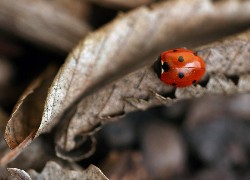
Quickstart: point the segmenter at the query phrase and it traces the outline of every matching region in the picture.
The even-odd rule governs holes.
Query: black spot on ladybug
[[[177,52],[179,50],[174,49],[173,52]]]
[[[166,62],[164,62],[162,66],[162,67],[164,71],[164,72],[168,72],[170,68],[168,63]]]
[[[197,80],[193,80],[192,83],[192,84],[196,84],[197,82]]]
[[[184,73],[180,72],[179,71],[178,76],[180,79],[184,78]]]
[[[161,56],[159,56],[155,62],[154,65],[154,70],[158,77],[160,78],[161,76]]]
[[[173,87],[174,86],[178,85],[176,83],[172,83]]]
[[[184,60],[183,56],[179,56],[178,59],[179,62],[183,62]]]

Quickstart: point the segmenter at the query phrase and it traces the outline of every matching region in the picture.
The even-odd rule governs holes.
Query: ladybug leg
[[[196,86],[198,82],[196,81],[198,80],[193,80],[192,83],[195,87]]]
[[[198,56],[198,53],[201,51],[197,50],[199,51],[195,51],[194,54],[196,56]]]

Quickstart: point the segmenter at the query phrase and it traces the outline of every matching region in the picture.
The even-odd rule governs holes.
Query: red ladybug
[[[201,57],[197,55],[197,54],[190,50],[181,48],[177,48],[175,49],[166,51],[162,53],[161,54],[157,60],[154,65],[155,71],[160,79],[166,84],[171,85],[177,87],[184,87],[189,86],[193,84],[195,84],[201,79],[205,72],[205,64]]]

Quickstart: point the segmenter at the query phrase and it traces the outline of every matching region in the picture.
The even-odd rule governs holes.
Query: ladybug
[[[166,51],[162,53],[154,64],[154,69],[161,81],[168,85],[171,85],[177,87],[184,87],[189,86],[193,84],[196,84],[203,76],[205,72],[205,64],[201,57],[197,55],[198,54],[190,50],[182,48],[177,48],[175,49]]]

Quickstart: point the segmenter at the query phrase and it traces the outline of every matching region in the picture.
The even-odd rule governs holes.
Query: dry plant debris
[[[55,78],[49,90],[44,108],[39,107],[37,113],[34,113],[36,122],[30,121],[35,125],[28,124],[31,128],[37,130],[36,137],[40,134],[48,131],[56,124],[59,119],[60,115],[69,105],[73,105],[74,114],[65,121],[57,136],[57,142],[58,149],[64,149],[66,152],[74,149],[76,145],[75,139],[78,137],[79,141],[83,141],[86,137],[81,138],[82,135],[91,132],[95,126],[101,122],[105,122],[111,117],[122,115],[133,110],[144,109],[161,104],[171,104],[173,101],[166,97],[159,95],[173,92],[173,88],[163,85],[156,77],[150,66],[140,69],[109,85],[104,86],[108,82],[121,76],[127,72],[129,67],[145,63],[144,59],[147,60],[165,47],[172,46],[177,42],[196,37],[200,35],[211,38],[208,33],[215,32],[223,29],[217,24],[221,22],[220,17],[224,19],[224,28],[226,29],[249,20],[248,11],[244,11],[250,5],[249,2],[228,1],[212,4],[211,1],[202,1],[192,0],[193,5],[186,7],[186,1],[163,2],[155,5],[150,8],[143,7],[116,18],[113,22],[86,37],[73,51],[69,56]],[[187,97],[198,97],[208,92],[222,93],[229,94],[237,91],[241,91],[241,87],[237,87],[231,80],[225,77],[227,75],[233,75],[246,74],[249,70],[249,61],[244,61],[249,55],[249,32],[247,32],[226,40],[210,45],[199,50],[201,55],[207,64],[207,74],[210,75],[206,88],[201,86],[177,89],[175,93],[177,100]],[[6,129],[6,134],[5,138],[10,147],[14,148],[28,135],[30,131],[26,131],[27,127],[22,130],[21,126],[18,122],[28,118],[21,118],[16,115],[20,110],[13,110],[14,113]],[[40,102],[44,96],[36,95],[41,99],[38,101],[31,97],[35,95],[35,92],[29,96],[30,101]],[[197,23],[191,23],[183,26],[184,22],[190,17]],[[209,32],[201,29],[203,22],[210,27]],[[157,30],[152,28],[156,22],[165,26],[157,26]],[[182,11],[182,16],[176,16],[177,11]],[[21,100],[21,103],[30,92],[28,91]],[[179,27],[182,27],[180,33],[174,30]],[[232,57],[227,54],[231,52],[235,52]],[[148,41],[145,45],[145,37],[149,37]],[[233,16],[231,9],[236,7]],[[247,64],[239,66],[242,61]],[[190,34],[191,30],[197,34]],[[219,69],[227,66],[228,69]],[[175,19],[170,18],[176,15]],[[221,64],[216,62],[221,60]],[[235,21],[236,16],[239,20]],[[103,87],[103,90],[97,90]],[[240,76],[238,81],[241,82]],[[15,126],[13,123],[15,118]]]
[[[43,110],[44,104],[44,100],[46,97],[49,86],[50,86],[56,71],[56,68],[50,66],[43,74],[34,81],[33,81],[20,98],[15,107],[6,127],[5,135],[5,139],[10,148],[14,148],[18,146],[22,141],[32,134],[34,134],[29,138],[33,138],[37,130],[40,125],[40,117]],[[15,137],[15,139],[10,139],[11,135]]]
[[[25,27],[47,29],[42,24],[36,27],[19,21],[20,28],[9,31],[33,42],[65,51],[69,50],[80,38],[85,37],[71,52],[57,73],[57,68],[49,68],[30,84],[17,103],[6,126],[5,139],[9,147],[13,150],[1,157],[0,164],[4,166],[14,159],[36,138],[45,133],[54,132],[56,151],[57,156],[63,159],[71,161],[77,161],[90,156],[94,153],[96,141],[93,135],[101,125],[120,118],[133,111],[144,110],[161,105],[169,106],[181,100],[200,97],[209,94],[229,95],[239,93],[250,93],[250,30],[241,31],[250,25],[250,1],[233,1],[229,0],[221,1],[177,0],[175,1],[164,1],[136,8],[126,13],[121,13],[112,21],[97,30],[92,32],[85,36],[90,29],[85,20],[79,21],[80,15],[71,16],[63,11],[58,11],[58,19],[49,19],[48,24],[54,24],[53,33],[47,32],[29,33],[31,31],[22,31]],[[207,68],[206,75],[198,85],[185,88],[174,88],[163,84],[157,77],[152,67],[155,58],[161,51],[178,46],[195,47],[199,54],[205,61]],[[0,5],[4,7],[0,12],[8,17],[12,11],[21,10],[20,20],[24,18],[31,12],[43,19],[49,15],[35,8],[42,6],[48,7],[48,12],[52,11],[54,6],[58,7],[57,3],[50,5],[41,0],[32,8],[28,7],[25,3],[17,2],[12,8],[11,1],[1,0]],[[55,163],[48,163],[44,170],[41,174],[33,172],[32,178],[55,178],[55,168],[59,174],[65,171]],[[99,169],[91,166],[90,174],[97,174],[99,179],[106,179]],[[8,31],[12,24],[0,18],[0,24],[7,25],[0,27]],[[65,180],[69,175],[83,173],[78,171],[68,171]],[[65,18],[63,22],[69,22],[64,25],[60,24],[60,18]],[[32,23],[32,17],[26,20]],[[127,5],[131,8],[138,5]],[[230,37],[219,38],[230,34]],[[231,35],[238,31],[242,33]],[[142,0],[141,4],[148,3]]]
[[[249,42],[250,34],[249,31],[234,37],[234,39],[230,38],[230,41],[226,39],[223,41],[198,49],[200,54],[204,59],[207,64],[207,79],[203,80],[208,82],[204,86],[199,85],[186,88],[180,88],[174,89],[161,83],[157,78],[151,66],[147,66],[125,76],[117,81],[106,86],[101,90],[83,99],[78,106],[75,113],[62,128],[58,131],[60,139],[58,139],[57,143],[60,148],[63,148],[67,151],[74,149],[76,137],[92,131],[93,128],[100,123],[108,121],[135,110],[142,110],[162,104],[163,105],[171,105],[172,103],[185,98],[199,97],[205,94],[230,94],[240,92],[249,92],[250,89],[245,87],[243,88],[241,84],[242,74],[244,79],[250,70],[250,66],[249,61],[245,62],[245,60],[250,57],[249,49],[250,47]],[[234,56],[229,56],[224,60],[220,57],[226,56],[229,53],[227,49],[235,49],[232,51],[241,52]],[[219,61],[225,65],[223,67],[227,66],[228,70],[220,70],[216,72],[212,67],[216,68],[222,64],[215,63]],[[230,78],[235,75],[238,79],[238,83],[236,83]],[[239,66],[238,62],[244,62],[249,65]],[[171,97],[164,95],[166,94],[172,94]]]
[[[78,171],[66,170],[62,168],[57,164],[54,162],[48,162],[47,164],[41,173],[37,173],[36,171],[32,170],[29,173],[32,179],[53,179],[56,177],[60,177],[61,180],[86,180],[90,179],[101,180],[107,180],[107,179],[104,174],[100,171],[100,169],[93,165],[90,165],[86,170],[82,171]]]

